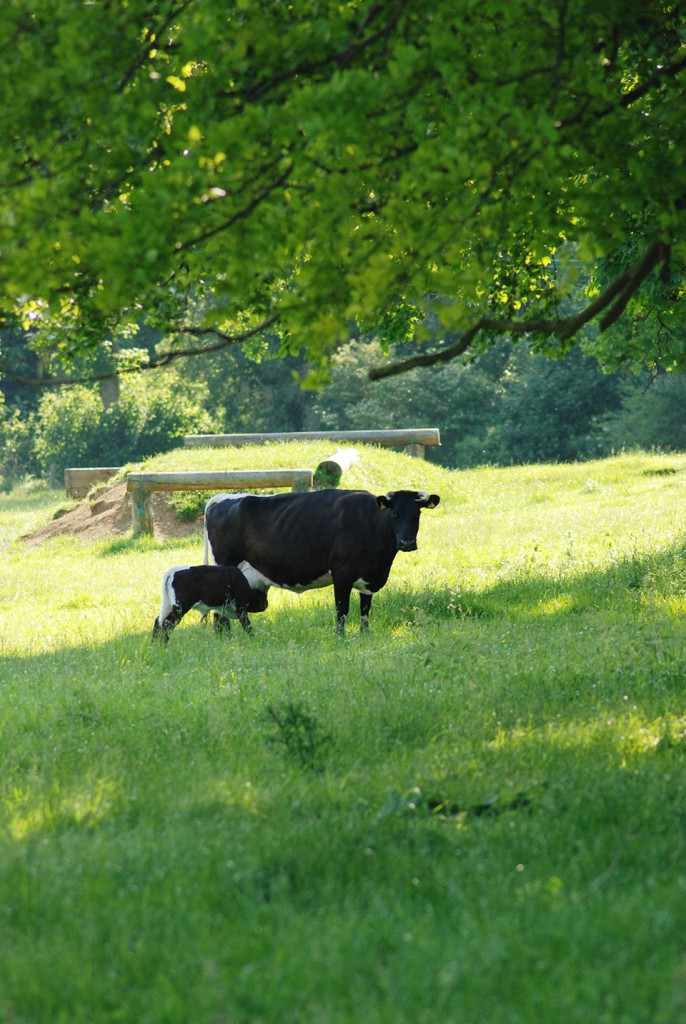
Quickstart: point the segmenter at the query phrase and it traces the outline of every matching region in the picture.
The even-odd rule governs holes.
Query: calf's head
[[[263,612],[268,606],[268,601],[267,592],[260,590],[251,588],[250,593],[250,600],[246,610],[253,612]]]
[[[389,492],[385,495],[377,496],[377,502],[380,508],[389,510],[398,548],[402,551],[413,551],[417,549],[416,539],[419,526],[421,508],[434,509],[440,502],[439,496],[425,491],[414,491],[400,490]]]

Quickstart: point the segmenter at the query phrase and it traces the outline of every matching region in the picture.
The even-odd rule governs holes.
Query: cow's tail
[[[207,508],[205,508],[203,519],[203,525],[204,527],[203,531],[204,535],[203,542],[203,564],[208,565],[209,563],[209,542],[207,524]]]
[[[219,501],[231,496],[222,492],[221,494],[216,494],[209,498],[205,505],[203,516],[203,565],[216,564],[209,541],[207,518],[208,510]],[[209,559],[212,554],[211,562]]]

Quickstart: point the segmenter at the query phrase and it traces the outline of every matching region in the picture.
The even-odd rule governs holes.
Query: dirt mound
[[[131,534],[132,530],[131,500],[126,490],[126,482],[102,487],[92,493],[89,499],[80,502],[77,506],[22,538],[25,545],[31,547],[40,545],[44,541],[61,534],[77,534],[89,540],[94,540]],[[181,522],[173,509],[169,507],[169,494],[157,492],[152,495],[152,513],[155,537],[160,540],[183,538],[201,530],[201,518],[194,522]]]

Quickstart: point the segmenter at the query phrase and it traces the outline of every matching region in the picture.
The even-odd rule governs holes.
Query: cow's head
[[[419,524],[421,508],[433,509],[438,505],[440,500],[439,496],[425,491],[414,491],[400,490],[389,492],[385,495],[377,496],[377,502],[380,508],[389,510],[395,534],[398,549],[404,551],[413,551],[417,549],[416,541]]]

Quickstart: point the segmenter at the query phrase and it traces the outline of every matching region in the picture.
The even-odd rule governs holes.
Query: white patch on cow
[[[237,566],[243,573],[252,589],[267,591],[271,586],[299,594],[314,589],[326,587],[332,585],[332,577],[330,572],[310,582],[298,583],[293,585],[280,583],[271,579],[258,571],[247,561],[243,561]]]
[[[274,586],[273,582],[256,570],[248,561],[244,560],[238,566],[239,570],[243,573],[252,589],[267,591],[269,587]]]
[[[164,574],[162,584],[161,606],[157,621],[161,628],[164,621],[176,604],[176,594],[174,588],[174,577],[176,572],[190,568],[189,564],[170,568]]]
[[[364,579],[360,578],[353,583],[353,589],[363,594],[368,595],[372,595],[373,593],[369,588],[369,584]]]
[[[313,589],[317,589],[331,586],[333,582],[332,577],[330,572],[327,572],[326,574],[308,583],[289,585],[281,585],[282,588],[297,593],[302,593]]]

